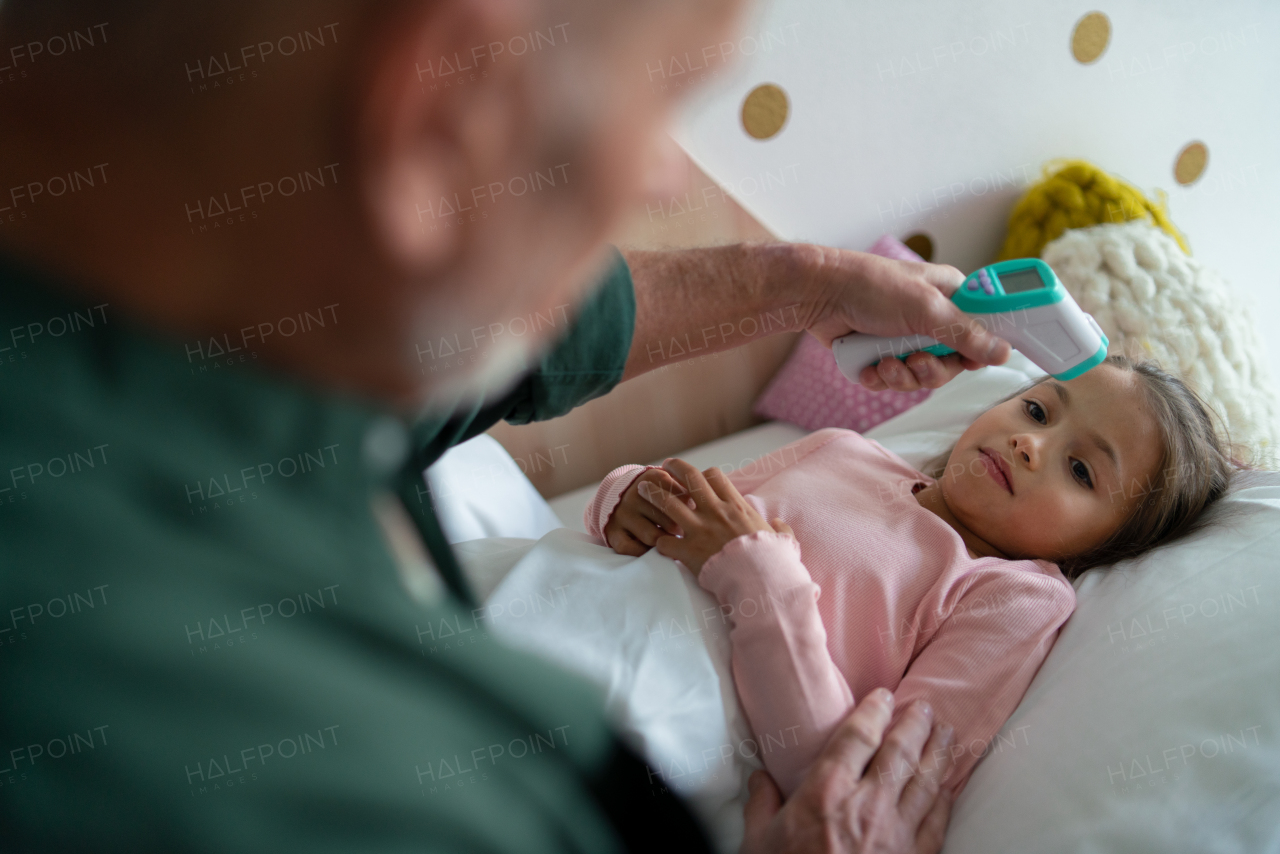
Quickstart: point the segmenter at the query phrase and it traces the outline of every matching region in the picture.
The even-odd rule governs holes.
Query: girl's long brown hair
[[[1226,493],[1236,470],[1251,467],[1232,458],[1225,428],[1220,433],[1215,427],[1213,411],[1183,381],[1163,370],[1154,360],[1135,360],[1117,353],[1102,362],[1138,374],[1144,399],[1158,426],[1164,449],[1156,474],[1141,484],[1133,483],[1120,499],[1134,502],[1134,510],[1108,539],[1086,552],[1056,561],[1067,579],[1074,579],[1089,569],[1129,559],[1202,528],[1206,521],[1203,512]],[[942,477],[954,447],[930,461],[922,471],[936,479]],[[1047,374],[997,402],[1004,403],[1024,393],[1049,378]]]

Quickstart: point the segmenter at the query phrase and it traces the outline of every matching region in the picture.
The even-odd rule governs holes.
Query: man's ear
[[[364,67],[355,92],[357,108],[354,141],[360,191],[375,238],[397,266],[423,273],[446,262],[461,245],[464,228],[451,221],[451,214],[470,203],[470,188],[487,181],[485,155],[493,156],[495,142],[511,134],[501,132],[479,140],[477,130],[499,131],[504,117],[495,122],[494,114],[503,112],[505,78],[518,71],[519,62],[495,63],[484,52],[487,44],[508,39],[524,22],[518,11],[526,5],[520,0],[438,0],[428,3],[408,3],[383,19],[361,51]],[[461,69],[456,76],[445,69]]]

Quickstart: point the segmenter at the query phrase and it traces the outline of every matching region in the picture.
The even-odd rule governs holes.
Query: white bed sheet
[[[460,546],[459,556],[470,577],[519,557],[515,565],[484,601],[485,620],[493,634],[521,648],[542,655],[600,685],[606,711],[618,732],[649,764],[654,791],[669,788],[685,798],[723,854],[735,852],[741,843],[747,776],[759,766],[759,749],[739,705],[730,670],[729,627],[713,598],[698,586],[693,576],[653,550],[638,558],[618,554],[581,533],[559,528],[536,540],[483,540]]]
[[[731,675],[728,627],[713,598],[671,560],[651,551],[640,559],[619,555],[586,535],[581,516],[598,483],[550,501],[550,508],[565,525],[540,535],[527,527],[531,518],[540,525],[546,514],[539,509],[518,513],[511,525],[503,526],[489,513],[478,524],[466,521],[467,506],[479,503],[456,489],[455,530],[483,529],[502,535],[455,543],[455,550],[477,596],[484,602],[489,628],[515,645],[541,654],[599,684],[607,711],[623,738],[650,763],[654,789],[669,787],[687,800],[723,854],[735,852],[741,843],[747,776],[760,765],[759,748],[738,702]],[[770,422],[677,454],[702,469],[715,465],[729,471],[804,436],[808,431],[785,422]],[[467,455],[467,470],[506,471],[502,464],[482,457],[494,450],[487,446]],[[436,472],[437,483],[461,485],[469,479],[456,464]]]
[[[449,450],[423,473],[447,541],[453,543],[496,537],[537,538],[560,525],[558,518],[505,448],[488,434],[482,434]]]

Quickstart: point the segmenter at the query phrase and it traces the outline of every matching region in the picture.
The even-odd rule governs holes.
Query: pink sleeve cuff
[[[738,536],[705,562],[699,576],[699,584],[723,603],[729,601],[739,601],[765,592],[777,596],[801,588],[817,587],[801,561],[800,544],[793,537],[769,531],[758,531],[748,535]]]
[[[584,510],[583,522],[588,534],[602,541],[605,540],[603,530],[624,493],[639,475],[649,469],[658,466],[629,464],[614,469],[605,476],[592,500]]]

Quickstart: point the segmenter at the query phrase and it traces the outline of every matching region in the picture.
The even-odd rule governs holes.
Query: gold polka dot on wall
[[[773,84],[763,84],[756,87],[748,94],[743,103],[741,113],[741,120],[744,128],[751,137],[761,140],[769,139],[779,133],[788,118],[789,106],[787,95],[781,88]]]
[[[903,241],[904,245],[922,258],[926,262],[931,261],[933,256],[934,248],[932,239],[926,234],[922,232],[917,232],[906,237]]]
[[[1184,186],[1192,184],[1200,178],[1206,168],[1208,159],[1208,153],[1206,145],[1199,141],[1193,141],[1185,146],[1180,152],[1175,162],[1174,175],[1177,182]]]
[[[1082,64],[1089,64],[1098,60],[1108,47],[1111,31],[1110,19],[1102,12],[1094,11],[1083,16],[1075,25],[1071,41],[1071,50],[1075,59]]]

